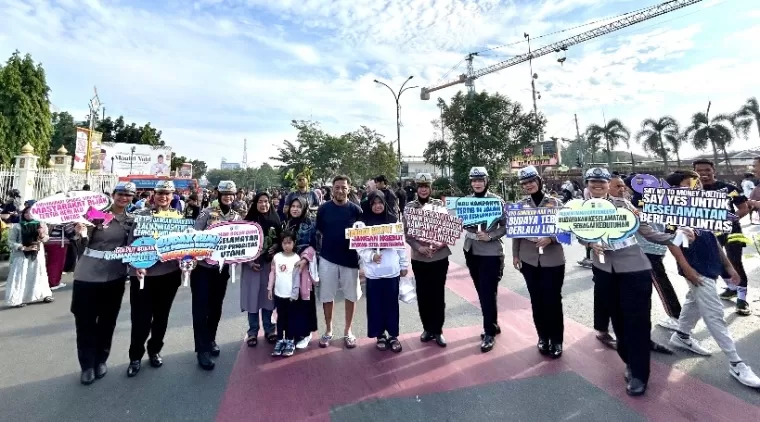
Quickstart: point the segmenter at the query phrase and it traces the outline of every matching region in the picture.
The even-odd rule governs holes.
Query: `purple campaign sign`
[[[634,191],[642,195],[645,188],[656,188],[661,187],[660,180],[656,177],[652,175],[646,174],[636,174],[633,178],[631,182],[631,186]],[[663,180],[663,187],[670,187]]]

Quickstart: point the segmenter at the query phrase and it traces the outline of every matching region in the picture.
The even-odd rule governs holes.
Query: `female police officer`
[[[228,263],[222,266],[209,264],[204,261],[198,261],[198,267],[193,270],[191,274],[192,309],[195,346],[199,366],[205,370],[213,370],[215,365],[211,357],[219,356],[220,350],[215,341],[216,334],[222,311],[222,307],[230,275]],[[195,230],[204,230],[214,224],[221,222],[242,220],[242,216],[236,211],[232,207],[237,191],[235,183],[231,181],[221,181],[216,189],[218,196],[218,204],[204,209],[196,220]]]
[[[72,297],[71,310],[75,318],[77,351],[81,369],[81,383],[87,385],[105,376],[107,372],[106,362],[109,355],[114,331],[124,292],[127,273],[127,265],[118,260],[105,260],[106,253],[127,245],[129,235],[133,226],[133,218],[126,211],[136,191],[136,186],[132,182],[118,183],[113,192],[113,203],[108,211],[114,218],[107,224],[102,220],[91,221],[94,225],[88,226],[76,224],[77,239],[84,251],[75,270]]]
[[[565,274],[565,258],[563,248],[554,237],[540,237],[536,238],[512,238],[513,265],[523,273],[530,296],[534,323],[539,337],[537,346],[540,353],[557,358],[562,355],[563,332],[563,313],[561,292]],[[535,167],[529,166],[518,171],[519,181],[526,195],[519,203],[524,207],[551,207],[558,208],[562,206],[561,201],[543,193],[543,182]]]
[[[497,290],[500,279],[501,267],[503,256],[503,248],[501,239],[506,233],[506,222],[504,210],[502,215],[492,226],[481,229],[473,227],[467,228],[464,246],[464,253],[467,267],[477,290],[482,311],[484,331],[480,347],[483,353],[492,350],[495,344],[495,337],[500,331],[497,321]],[[482,198],[498,198],[503,208],[503,200],[495,194],[488,192],[488,171],[483,167],[473,167],[470,171],[469,176],[473,193],[467,197]]]

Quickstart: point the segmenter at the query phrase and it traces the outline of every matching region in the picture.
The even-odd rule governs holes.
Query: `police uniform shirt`
[[[407,215],[405,212],[403,215],[405,237],[406,241],[411,247],[412,253],[411,259],[416,261],[425,262],[435,262],[446,258],[451,255],[451,251],[448,245],[437,246],[437,248],[431,258],[430,257],[420,254],[417,249],[422,246],[429,246],[432,244],[409,236],[408,231],[408,225],[406,222]],[[406,204],[405,209],[411,208],[416,209],[422,208],[423,206],[416,198]],[[431,198],[425,203],[435,207],[445,207],[445,204],[440,200]]]
[[[604,263],[600,262],[598,254],[592,251],[593,266],[603,271],[610,273],[625,273],[651,270],[651,263],[633,237],[631,237],[619,243],[624,243],[629,245],[618,249],[614,247],[616,242],[611,242],[613,247],[612,249],[605,248],[604,255]],[[674,234],[658,232],[645,222],[640,222],[637,233],[650,242],[662,245],[669,245],[674,237]],[[622,198],[607,197],[618,208],[626,208],[634,212],[635,209],[629,201]],[[583,241],[579,239],[579,243],[589,246],[592,242]]]
[[[87,248],[77,264],[75,270],[74,279],[78,281],[91,282],[104,282],[127,278],[127,265],[118,260],[107,260],[97,256],[128,244],[128,239],[134,225],[132,214],[117,214],[107,226],[100,225],[87,227],[87,237],[79,240],[83,247]]]
[[[512,256],[518,258],[523,262],[535,267],[539,266],[544,267],[555,267],[565,264],[565,259],[563,247],[552,236],[552,243],[543,248],[543,254],[539,254],[539,250],[534,243],[540,238],[512,238]],[[540,204],[534,204],[532,197],[528,195],[517,203],[530,208],[545,207],[562,208],[562,202],[558,199],[547,194],[545,194]]]
[[[478,230],[473,227],[465,229],[466,236],[464,244],[464,250],[478,256],[504,256],[502,238],[506,233],[506,214],[502,209],[502,216],[486,233],[490,235],[490,240],[483,241],[473,238]],[[503,207],[504,203],[503,199],[499,196],[490,192],[486,192],[485,198],[495,198],[499,199]],[[473,198],[476,197],[472,194],[466,198]]]

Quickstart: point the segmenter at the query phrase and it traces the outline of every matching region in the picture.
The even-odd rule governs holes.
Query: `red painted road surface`
[[[218,422],[249,420],[279,420],[285,408],[290,421],[330,421],[330,408],[379,398],[407,397],[565,371],[573,371],[648,419],[654,421],[709,421],[760,420],[760,409],[716,388],[653,360],[648,393],[643,397],[631,398],[626,395],[623,374],[624,366],[614,351],[607,349],[596,340],[592,330],[569,319],[565,319],[565,350],[562,359],[554,360],[539,355],[535,348],[536,340],[529,300],[501,287],[498,299],[501,334],[493,351],[483,355],[479,349],[480,326],[444,330],[449,346],[443,349],[433,343],[421,344],[418,332],[401,336],[404,351],[399,354],[376,351],[373,339],[362,339],[355,350],[344,349],[342,340],[334,341],[328,349],[318,349],[315,340],[307,351],[299,351],[291,358],[271,358],[270,347],[248,348],[242,345],[216,417]],[[477,294],[466,269],[451,262],[446,287],[478,307]]]

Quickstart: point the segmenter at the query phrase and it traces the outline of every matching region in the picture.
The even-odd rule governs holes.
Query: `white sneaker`
[[[310,333],[307,337],[305,337],[296,344],[296,349],[306,349],[308,346],[312,338],[312,337]]]
[[[668,330],[675,331],[677,331],[679,327],[679,324],[677,319],[671,317],[667,317],[657,322],[657,325]]]
[[[62,282],[57,285],[58,286],[52,287],[51,286],[51,290],[57,290],[66,287],[67,285],[67,284]]]
[[[692,338],[684,339],[679,336],[678,333],[673,333],[670,339],[669,344],[675,347],[690,351],[696,354],[704,356],[710,356],[711,352],[704,348],[697,340]]]
[[[760,388],[760,379],[752,370],[749,366],[742,362],[735,365],[729,364],[729,368],[731,375],[741,383],[746,386],[754,388]]]

